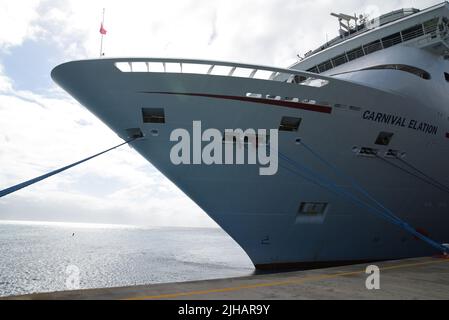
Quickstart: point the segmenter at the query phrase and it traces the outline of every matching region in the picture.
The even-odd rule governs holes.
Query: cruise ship
[[[66,62],[54,68],[51,75],[54,81],[99,118],[185,193],[240,245],[258,269],[277,268],[292,266],[304,268],[411,257],[435,254],[439,251],[400,225],[405,223],[419,234],[438,243],[449,243],[449,2],[423,9],[400,9],[373,19],[334,13],[340,24],[339,36],[300,58],[294,65],[284,68],[220,61],[165,58],[105,58]],[[277,170],[272,174],[260,174],[261,165],[206,163],[192,154],[185,155],[189,163],[174,163],[171,158],[172,149],[178,142],[170,138],[177,128],[192,133],[199,121],[203,130],[214,128],[224,133],[220,144],[240,150],[271,150],[270,130],[277,132]],[[256,129],[255,137],[226,138],[226,129]],[[203,147],[209,142],[201,141],[198,146]]]

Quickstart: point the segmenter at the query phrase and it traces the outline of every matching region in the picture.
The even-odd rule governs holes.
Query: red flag
[[[105,28],[104,30],[103,23],[101,23],[101,26],[99,31],[102,35],[106,35],[107,32]]]

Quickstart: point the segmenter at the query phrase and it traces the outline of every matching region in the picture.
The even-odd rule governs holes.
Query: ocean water
[[[0,296],[66,290],[76,282],[81,289],[196,280],[251,275],[255,270],[249,259],[233,240],[220,229],[206,228],[139,228],[123,226],[60,223],[41,223],[0,221]],[[78,280],[74,282],[68,279],[76,274]]]

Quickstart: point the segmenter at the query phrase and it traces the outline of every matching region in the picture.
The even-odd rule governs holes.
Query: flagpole
[[[104,35],[105,34],[101,33],[101,37],[100,52],[100,57],[104,56],[103,55],[103,39]],[[102,26],[104,26],[104,20],[105,12],[105,8],[103,8],[102,19]]]

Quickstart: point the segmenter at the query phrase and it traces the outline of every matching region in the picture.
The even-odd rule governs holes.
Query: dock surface
[[[449,299],[449,259],[441,257],[425,257],[419,258],[371,263],[379,267],[380,273],[380,289],[367,289],[365,284],[367,279],[366,267],[372,264],[362,264],[320,269],[255,275],[243,277],[197,281],[110,288],[93,289],[24,295],[6,298],[13,299],[113,299],[138,300],[167,299],[225,299],[238,300],[261,299]]]

